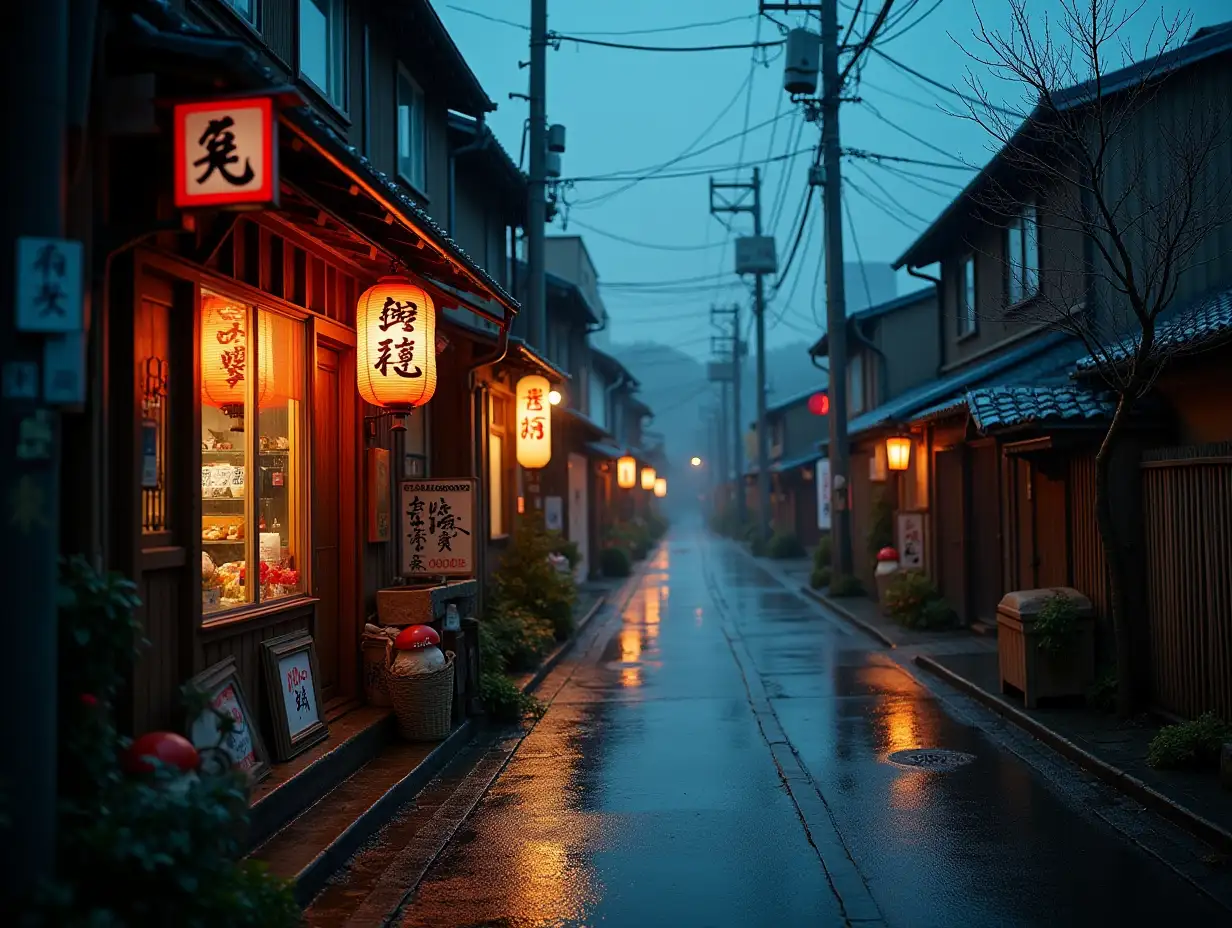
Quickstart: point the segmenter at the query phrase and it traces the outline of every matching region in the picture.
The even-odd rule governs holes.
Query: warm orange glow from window
[[[637,467],[636,460],[631,456],[626,455],[617,460],[617,482],[619,487],[623,489],[630,489],[635,486],[637,477]]]
[[[437,385],[435,305],[427,292],[400,275],[387,275],[359,297],[356,313],[357,346],[356,355],[358,389],[362,398],[371,405],[392,410],[406,411],[430,402]]]
[[[247,379],[252,370],[249,352],[255,348],[249,336],[252,311],[248,305],[211,293],[202,293],[201,334],[202,372],[201,390],[203,403],[221,410],[225,416],[240,422],[236,430],[242,431],[243,413],[248,387]],[[259,405],[266,397],[272,377],[272,338],[268,315],[259,314],[255,349],[257,354],[255,399]]]
[[[910,438],[904,437],[893,437],[886,440],[886,448],[888,468],[893,471],[907,471],[910,459],[911,442]]]
[[[667,482],[665,478],[658,478],[654,484],[654,493],[657,498],[664,498],[667,494]]]
[[[654,490],[656,479],[656,472],[654,468],[650,467],[643,467],[641,471],[641,487],[645,490]]]

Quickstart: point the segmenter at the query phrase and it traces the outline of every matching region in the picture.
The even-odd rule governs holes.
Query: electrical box
[[[566,132],[564,124],[553,124],[548,127],[547,140],[547,145],[548,151],[559,154],[565,152],[566,148]]]
[[[736,239],[736,273],[741,275],[748,274],[774,274],[777,270],[777,261],[774,236],[743,236]]]
[[[785,57],[784,90],[793,95],[816,95],[820,65],[820,35],[807,29],[797,28],[789,31],[786,38]]]
[[[561,177],[561,157],[559,153],[549,151],[546,157],[545,168],[545,174],[547,178],[552,179]]]
[[[825,183],[825,169],[823,165],[819,164],[809,165],[808,181],[811,186],[823,186]]]
[[[709,361],[707,367],[708,380],[712,382],[731,382],[734,378],[734,374],[732,362],[728,361]]]

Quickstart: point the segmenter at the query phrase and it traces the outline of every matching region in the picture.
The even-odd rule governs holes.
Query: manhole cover
[[[888,757],[889,762],[902,767],[917,769],[945,771],[969,764],[975,759],[973,755],[962,752],[944,749],[915,749],[893,752]]]

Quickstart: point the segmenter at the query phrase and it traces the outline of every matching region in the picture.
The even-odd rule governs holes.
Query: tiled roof
[[[978,388],[967,392],[965,397],[973,422],[980,431],[1046,422],[1100,421],[1110,419],[1116,408],[1116,398],[1112,393],[1102,390],[1091,390],[1076,384],[1060,385],[1003,385]]]
[[[1151,359],[1159,361],[1174,353],[1199,351],[1227,339],[1232,339],[1232,290],[1226,290],[1202,300],[1195,305],[1183,310],[1170,320],[1158,324]],[[1128,360],[1136,350],[1141,340],[1139,335],[1123,344],[1111,347],[1108,353],[1111,361],[1118,363]],[[1097,370],[1097,359],[1088,355],[1077,362],[1078,373],[1088,373]]]

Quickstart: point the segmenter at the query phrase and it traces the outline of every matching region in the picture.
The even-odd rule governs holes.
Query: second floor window
[[[422,91],[404,70],[400,68],[397,81],[397,171],[405,181],[422,193],[426,190],[426,141],[424,96]]]
[[[1036,207],[1029,203],[1011,222],[1007,230],[1007,268],[1008,272],[1007,291],[1008,302],[1011,306],[1036,295],[1039,285],[1039,236]]]
[[[313,83],[333,104],[341,109],[346,108],[346,21],[344,0],[299,0],[299,65],[301,74]]]
[[[967,256],[962,263],[958,282],[957,319],[957,335],[961,337],[975,332],[977,319],[976,299],[975,264],[974,256]]]
[[[242,18],[249,23],[253,25],[257,25],[257,4],[258,0],[225,0],[226,4]]]
[[[848,415],[855,415],[861,413],[865,410],[865,401],[863,359],[863,354],[855,353],[850,356],[848,363]]]

